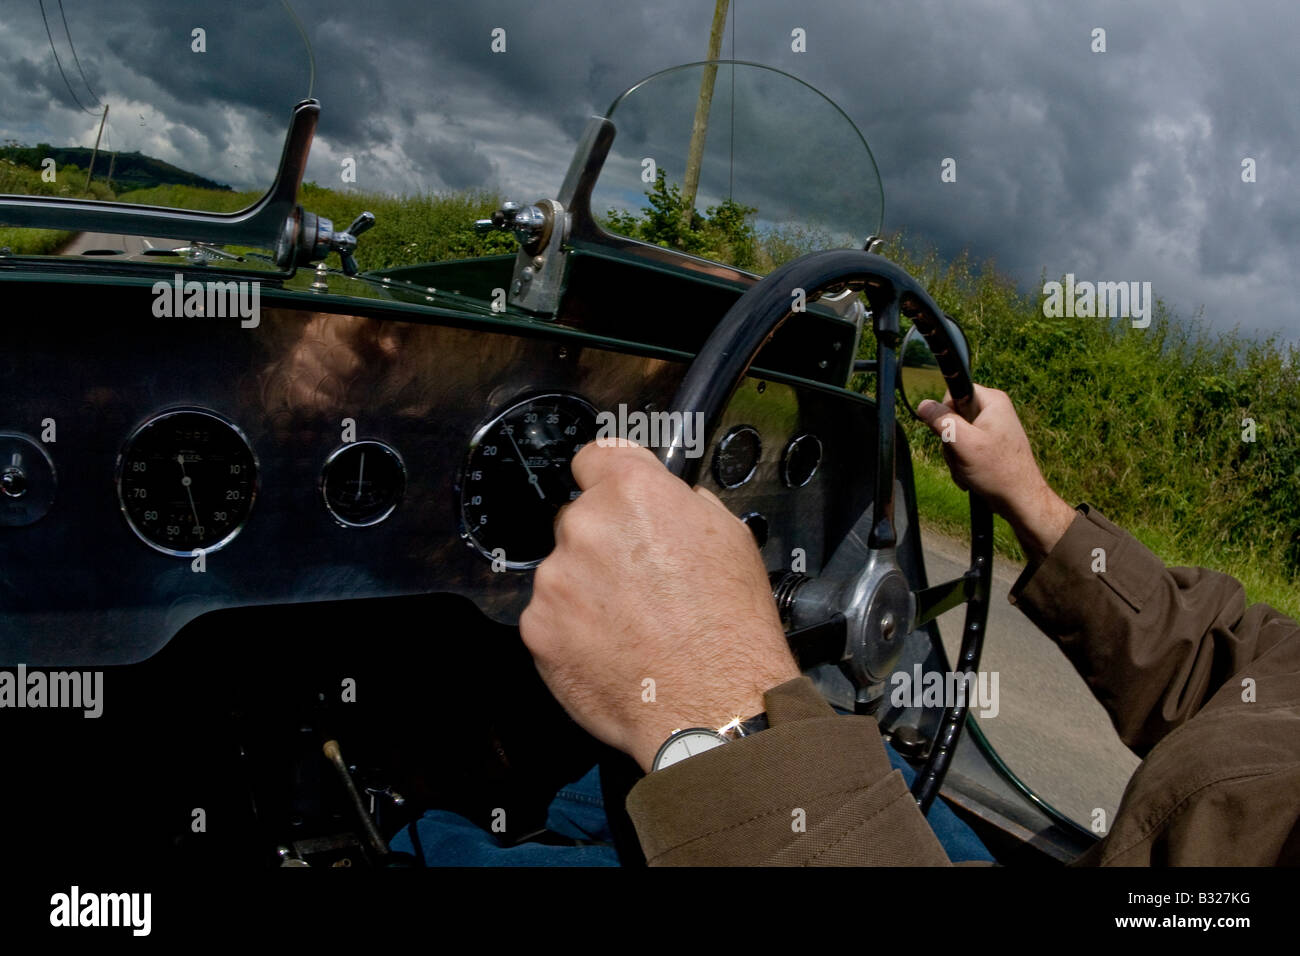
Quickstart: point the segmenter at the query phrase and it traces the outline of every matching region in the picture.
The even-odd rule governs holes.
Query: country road
[[[1108,828],[1129,778],[1140,760],[1119,740],[1106,713],[1063,653],[1006,599],[1021,569],[1003,557],[995,557],[992,598],[980,670],[999,673],[999,711],[996,716],[980,717],[980,727],[1006,763],[1047,801],[1084,825],[1090,824],[1095,807],[1104,809]],[[969,565],[968,544],[923,532],[922,538],[928,577],[932,584],[958,577]],[[964,605],[939,617],[939,627],[950,662],[956,658],[964,619]]]
[[[169,239],[84,232],[75,235],[59,253],[63,255],[74,255],[113,250],[129,255],[138,255],[151,248],[172,249],[187,243]]]

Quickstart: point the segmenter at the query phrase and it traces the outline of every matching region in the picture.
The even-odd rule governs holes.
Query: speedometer
[[[571,459],[583,445],[596,438],[596,410],[577,396],[556,393],[540,395],[514,404],[483,425],[473,437],[459,483],[460,530],[465,540],[500,568],[524,569],[536,566],[554,548],[553,523],[559,508],[580,494],[571,472]]]
[[[190,556],[194,550],[215,551],[233,539],[250,513],[256,491],[256,460],[245,438],[233,424],[209,410],[185,409],[163,413],[140,426],[128,439],[118,460],[117,483],[120,507],[130,527],[147,545],[173,556]]]

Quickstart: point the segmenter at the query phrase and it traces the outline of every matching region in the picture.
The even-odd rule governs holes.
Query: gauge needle
[[[545,495],[541,487],[537,476],[528,465],[526,460],[513,436],[513,431],[507,431],[507,435],[511,442],[528,477],[529,482],[536,490],[540,498],[545,499]]]
[[[357,486],[358,484],[355,500],[360,501],[363,483],[365,453],[363,451],[360,459],[360,465]]]
[[[192,479],[185,474],[185,463],[183,453],[177,455],[177,460],[180,465],[182,473],[181,483],[186,490],[194,519],[196,528],[201,524],[191,490]]]

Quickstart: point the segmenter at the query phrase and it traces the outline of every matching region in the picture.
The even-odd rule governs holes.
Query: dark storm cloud
[[[305,51],[282,7],[257,0],[224,0],[218,7],[156,0],[65,0],[64,8],[85,78],[78,72],[55,2],[45,1],[52,37],[72,92],[59,75],[38,4],[5,0],[5,15],[0,25],[0,135],[28,142],[46,141],[56,145],[92,145],[99,124],[95,93],[111,106],[104,146],[145,152],[221,181],[250,185],[249,171],[258,176],[275,167],[289,106],[306,92],[308,73]],[[200,54],[191,49],[191,31],[198,26],[206,31],[206,50]],[[72,94],[95,114],[79,111]]]
[[[449,137],[430,137],[412,136],[403,147],[419,156],[431,172],[435,173],[442,188],[456,191],[499,185],[495,162],[471,141]]]
[[[870,142],[884,183],[886,231],[902,229],[951,255],[963,249],[993,259],[1027,291],[1066,271],[1088,279],[1145,280],[1185,317],[1202,304],[1215,327],[1244,326],[1300,339],[1293,271],[1300,231],[1295,37],[1300,36],[1300,9],[1285,0],[1220,4],[967,2],[826,0],[794,5],[785,0],[734,0],[723,52],[794,72],[841,104]],[[624,3],[581,0],[302,1],[297,5],[317,55],[315,93],[324,107],[308,177],[338,186],[342,160],[355,159],[359,188],[401,192],[490,185],[523,199],[555,191],[585,120],[641,75],[703,56],[714,4],[706,0]],[[246,185],[270,181],[289,107],[306,92],[307,69],[300,39],[279,3],[244,0],[204,5],[144,0],[64,0],[90,83],[113,104],[114,146],[148,151],[209,176]],[[0,136],[90,144],[96,120],[74,110],[53,65],[36,4],[7,1],[0,33]],[[785,184],[787,204],[825,200],[826,182],[811,174],[807,151],[778,143],[739,165],[766,164],[753,182]],[[189,29],[197,24],[210,31],[206,59],[188,54]],[[1244,157],[1257,160],[1257,183],[1240,181]],[[506,29],[507,53],[491,52],[491,30]],[[941,161],[956,159],[957,182],[940,182]],[[1107,52],[1089,50],[1094,27],[1106,29]],[[808,52],[791,51],[793,28],[806,30]]]

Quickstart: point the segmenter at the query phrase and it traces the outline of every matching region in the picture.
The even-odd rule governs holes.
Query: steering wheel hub
[[[875,552],[851,591],[851,603],[844,611],[848,626],[847,658],[843,665],[855,686],[861,688],[882,684],[887,681],[901,655],[913,613],[913,599],[910,585],[893,560],[893,552]]]

